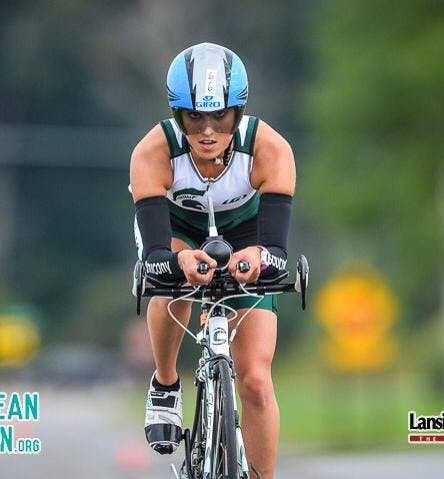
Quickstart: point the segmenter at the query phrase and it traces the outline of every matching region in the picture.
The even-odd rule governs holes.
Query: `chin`
[[[208,161],[212,160],[217,157],[221,157],[223,155],[224,151],[214,151],[210,152],[198,150],[197,152],[199,157],[203,160],[208,160]]]

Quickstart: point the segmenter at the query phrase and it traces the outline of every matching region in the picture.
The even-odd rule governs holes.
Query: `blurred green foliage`
[[[324,221],[324,230],[343,238],[353,238],[351,250],[356,257],[366,257],[388,274],[407,307],[406,312],[411,319],[422,319],[438,309],[444,257],[443,223],[440,211],[444,202],[444,144],[442,130],[444,115],[444,2],[429,0],[397,0],[390,2],[367,0],[353,2],[340,0],[324,3],[318,14],[317,27],[312,30],[313,53],[316,60],[314,81],[308,89],[306,100],[306,115],[316,137],[314,150],[310,152],[311,162],[306,166],[304,193],[313,203],[313,210]]]
[[[444,240],[439,215],[444,200],[442,118],[444,108],[443,79],[444,3],[428,0],[347,2],[342,0],[328,2],[300,0],[275,4],[227,1],[221,9],[219,2],[198,0],[189,5],[182,2],[108,2],[105,9],[98,0],[75,2],[41,0],[34,2],[3,2],[0,20],[0,68],[0,103],[1,173],[7,173],[11,193],[0,197],[10,201],[10,219],[1,229],[10,229],[10,248],[5,247],[0,284],[0,302],[34,303],[48,319],[45,339],[89,339],[110,345],[124,327],[123,311],[133,314],[129,285],[135,251],[132,238],[132,203],[127,191],[129,155],[141,135],[168,112],[164,89],[165,72],[172,57],[185,46],[205,40],[220,42],[239,52],[248,67],[251,89],[248,113],[257,114],[285,134],[295,149],[298,166],[298,195],[295,200],[290,246],[291,260],[304,251],[312,262],[312,293],[344,261],[367,259],[385,274],[401,297],[405,314],[418,323],[439,310]],[[295,315],[294,298],[281,298],[279,346],[290,349],[312,327],[308,316]]]

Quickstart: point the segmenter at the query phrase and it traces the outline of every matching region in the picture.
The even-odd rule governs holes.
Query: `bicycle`
[[[137,298],[137,313],[140,314],[141,297],[163,296],[173,298],[168,307],[170,315],[202,348],[202,354],[195,375],[195,383],[197,390],[195,413],[192,429],[185,429],[182,438],[184,442],[185,458],[179,472],[173,463],[171,469],[176,479],[250,479],[250,472],[243,441],[236,401],[235,378],[235,371],[229,348],[242,321],[266,294],[279,294],[289,292],[300,292],[302,296],[302,309],[305,311],[309,269],[308,263],[304,255],[299,256],[297,264],[297,275],[295,283],[281,283],[288,275],[287,270],[272,281],[261,281],[253,285],[244,285],[235,281],[226,270],[232,254],[232,247],[217,233],[211,199],[209,205],[209,235],[201,248],[210,256],[217,261],[217,269],[210,284],[196,287],[190,286],[164,287],[150,284],[141,261],[137,261],[134,273],[134,287],[133,292]],[[171,311],[171,305],[178,300],[198,301],[202,303],[200,321],[201,328],[197,335],[181,324]],[[242,296],[253,296],[259,299],[239,320],[229,336],[228,322],[237,319],[237,312],[223,302],[228,299]],[[240,271],[246,271],[250,268],[248,262],[241,262],[237,265]],[[205,272],[209,269],[207,263],[200,263],[198,267],[199,272]],[[227,311],[233,313],[232,317],[228,318]]]

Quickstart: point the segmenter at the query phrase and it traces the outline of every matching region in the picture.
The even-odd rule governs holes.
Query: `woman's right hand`
[[[179,266],[183,271],[188,282],[192,285],[202,285],[207,284],[212,280],[217,264],[218,263],[202,250],[191,250],[185,249],[178,252],[178,262]],[[209,266],[208,272],[203,274],[198,272],[198,265],[203,262],[207,263]]]

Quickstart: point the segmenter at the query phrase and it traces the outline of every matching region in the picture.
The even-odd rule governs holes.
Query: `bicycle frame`
[[[228,319],[224,311],[223,305],[218,305],[207,318],[205,325],[197,335],[197,343],[201,345],[202,349],[202,355],[196,375],[197,380],[205,383],[206,395],[207,425],[203,473],[205,477],[213,477],[215,471],[211,471],[211,448],[214,446],[212,442],[214,421],[213,415],[215,394],[213,380],[213,369],[215,361],[226,360],[230,366],[231,372],[231,383],[236,421],[236,444],[238,460],[242,473],[249,474],[248,463],[245,453],[245,449],[240,426],[238,419],[239,416],[236,399],[235,380],[235,373],[233,363],[231,359],[229,347]]]

